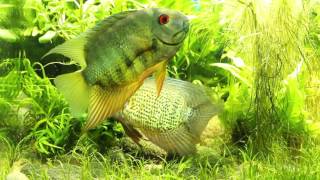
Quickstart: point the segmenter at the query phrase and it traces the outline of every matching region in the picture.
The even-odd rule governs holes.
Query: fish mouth
[[[182,37],[178,38],[181,39],[177,42],[168,42],[164,40],[157,36],[156,37],[160,42],[166,45],[171,46],[176,46],[182,43],[184,40],[186,36],[187,32],[186,33],[185,29],[182,30],[176,33],[172,36],[174,38],[181,35],[182,33]]]

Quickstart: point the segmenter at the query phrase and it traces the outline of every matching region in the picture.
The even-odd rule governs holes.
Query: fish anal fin
[[[159,67],[156,72],[155,77],[156,75],[157,96],[159,96],[162,88],[163,86],[164,81],[166,76],[166,71],[167,61],[162,61],[159,65]]]
[[[191,134],[185,126],[182,126],[177,129],[166,132],[160,132],[162,133],[157,132],[143,131],[142,133],[152,142],[161,148],[168,152],[168,154],[178,154],[181,156],[193,154],[196,152],[196,144],[199,143],[199,138],[201,137],[196,137],[195,135]]]
[[[82,75],[81,71],[77,71],[75,72],[66,74],[58,76],[54,81],[57,88],[64,96],[70,106],[72,115],[75,116],[79,116],[84,113],[85,113],[88,107],[89,101],[89,88],[86,83],[84,78]]]
[[[109,117],[121,109],[122,109],[126,101],[135,93],[138,88],[142,85],[143,81],[137,81],[128,85],[115,88],[111,89],[105,89],[97,85],[95,85],[91,88],[90,95],[90,101],[88,111],[88,119],[86,124],[84,128],[85,131],[94,128],[99,124],[106,118]]]

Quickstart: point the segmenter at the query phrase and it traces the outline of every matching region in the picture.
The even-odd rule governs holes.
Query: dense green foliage
[[[34,178],[50,176],[50,168],[62,167],[62,162],[68,165],[79,164],[80,172],[64,172],[69,179],[74,174],[81,174],[79,178],[88,178],[99,177],[108,174],[114,177],[125,178],[145,176],[149,178],[160,176],[164,178],[174,178],[178,177],[193,178],[229,177],[252,178],[261,177],[268,178],[308,177],[319,178],[319,124],[320,76],[319,72],[320,40],[320,2],[316,0],[227,0],[223,1],[205,0],[200,1],[184,0],[118,0],[114,1],[104,0],[0,0],[0,153],[0,166],[4,167],[0,172],[0,176],[7,174],[13,162],[28,157],[22,154],[27,153],[52,159],[46,161],[47,168],[36,170],[39,165],[35,164],[29,172]],[[222,136],[214,140],[214,143],[200,150],[197,156],[180,160],[166,161],[157,157],[143,157],[148,155],[137,148],[132,150],[127,148],[117,149],[123,138],[123,128],[112,118],[87,134],[81,135],[81,129],[86,117],[75,119],[69,113],[68,104],[52,83],[52,78],[57,75],[75,70],[75,66],[68,65],[66,57],[56,56],[40,59],[49,49],[80,34],[107,16],[126,10],[143,8],[145,7],[166,7],[182,11],[192,18],[190,32],[182,48],[169,63],[169,76],[205,85],[211,88],[213,94],[218,94],[225,102],[225,110],[218,116],[225,129]],[[122,154],[123,149],[130,151]],[[96,166],[102,170],[97,172]]]

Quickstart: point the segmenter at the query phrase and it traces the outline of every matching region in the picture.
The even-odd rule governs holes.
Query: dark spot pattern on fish
[[[137,59],[142,63],[144,67],[148,68],[152,63],[152,54],[155,48],[156,48],[153,43],[150,47],[142,50],[138,50],[136,53],[137,55],[136,54],[136,59]]]
[[[120,66],[118,66],[115,68],[115,72],[118,74],[122,74],[122,71]]]
[[[97,85],[101,87],[105,87],[101,81],[99,80],[97,81],[96,81],[94,85]]]
[[[133,65],[133,63],[130,59],[129,57],[125,57],[125,60],[124,58],[126,66],[129,68]]]
[[[96,81],[94,85],[97,85],[103,88],[107,88],[106,89],[109,87],[116,86],[118,85],[118,83],[111,79],[103,79],[105,80],[100,80]]]
[[[153,37],[152,42],[151,50],[156,51],[158,46],[158,43],[156,39],[154,38]]]

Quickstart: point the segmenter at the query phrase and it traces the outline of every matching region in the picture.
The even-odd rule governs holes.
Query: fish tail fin
[[[64,96],[68,103],[69,103],[72,115],[76,116],[80,116],[81,114],[85,113],[88,107],[89,101],[89,87],[86,83],[81,71],[77,71],[75,72],[66,74],[58,76],[54,81],[56,86],[58,89]]]
[[[69,58],[79,64],[83,70],[86,66],[85,55],[84,50],[86,42],[86,40],[84,36],[80,36],[80,37],[68,40],[62,44],[59,45],[52,49],[41,58],[43,58],[51,54],[57,53],[55,54],[61,54]]]
[[[200,138],[201,134],[211,118],[219,113],[223,108],[223,103],[219,100],[212,97],[211,89],[203,86],[193,84],[189,82],[183,81],[176,79],[170,79],[172,78],[166,80],[170,87],[175,88],[181,89],[181,92],[183,92],[183,96],[185,99],[189,107],[191,107],[194,111],[194,112],[189,122],[190,127],[190,131],[198,137]]]
[[[177,129],[163,133],[161,133],[143,132],[144,135],[151,141],[161,148],[165,150],[170,154],[178,154],[181,156],[193,154],[196,152],[196,145],[199,141],[197,137],[190,133],[187,127],[186,126],[182,126]]]
[[[204,130],[208,124],[209,121],[220,112],[221,112],[223,106],[220,105],[222,104],[213,104],[210,99],[208,101],[198,105],[197,107],[194,107],[196,113],[194,113],[189,123],[191,133],[196,135],[196,136],[200,138],[201,135]]]

